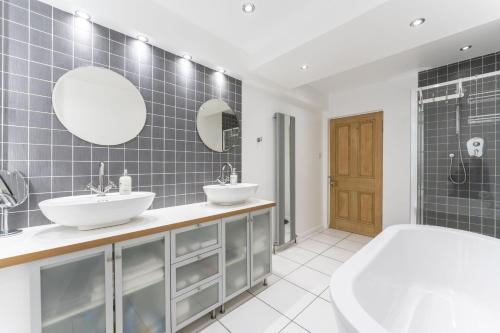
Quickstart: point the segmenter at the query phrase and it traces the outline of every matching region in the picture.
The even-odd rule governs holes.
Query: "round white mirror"
[[[218,99],[211,99],[203,104],[198,111],[197,120],[197,129],[200,137],[206,146],[215,151],[220,152],[226,152],[236,145],[237,145],[240,133],[239,122],[234,111],[229,106],[226,102]]]
[[[101,145],[117,145],[128,141],[137,136],[144,126],[146,119],[146,105],[140,93],[132,83],[124,77],[108,69],[96,67],[81,67],[65,73],[57,82],[54,88],[52,97],[55,113],[63,125],[74,135],[88,142]]]

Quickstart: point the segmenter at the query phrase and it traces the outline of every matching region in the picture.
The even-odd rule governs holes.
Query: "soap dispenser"
[[[236,168],[234,168],[233,167],[232,172],[230,176],[230,184],[233,185],[237,184],[238,180],[238,176],[236,172]]]
[[[128,173],[126,168],[124,171],[123,177],[122,175],[119,179],[119,193],[122,195],[126,195],[131,194],[131,185],[132,181],[130,176],[128,176]]]

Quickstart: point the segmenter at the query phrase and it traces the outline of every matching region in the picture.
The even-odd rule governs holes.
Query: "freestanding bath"
[[[331,280],[330,291],[339,333],[481,333],[500,332],[500,240],[468,232],[439,227],[406,225],[390,227],[384,231],[337,270],[333,275]]]

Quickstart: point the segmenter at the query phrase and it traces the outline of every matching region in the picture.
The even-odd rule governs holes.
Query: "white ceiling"
[[[271,87],[319,107],[326,99],[311,93],[312,89],[325,93],[346,87],[346,81],[356,84],[394,74],[398,71],[446,64],[460,57],[500,50],[498,39],[500,32],[499,24],[494,22],[500,17],[500,0],[287,0],[253,0],[257,10],[251,15],[241,12],[243,1],[223,0],[43,0],[57,7],[70,11],[85,9],[91,13],[94,21],[131,35],[141,32],[148,35],[152,43],[175,53],[190,52],[196,61],[212,67],[223,66],[232,75],[253,83]],[[416,17],[427,17],[427,22],[419,28],[409,28],[409,22]],[[475,45],[467,55],[459,54],[457,50],[463,43]],[[303,72],[298,68],[304,63],[309,64],[309,70]]]
[[[254,58],[253,61],[257,63],[280,55],[349,21],[354,18],[383,3],[388,0],[316,0],[312,1],[296,0],[280,1],[274,0],[253,0],[257,10],[252,14],[244,14],[241,9],[244,1],[226,0],[214,0],[210,1],[194,0],[152,0],[170,11],[227,42],[241,49]]]

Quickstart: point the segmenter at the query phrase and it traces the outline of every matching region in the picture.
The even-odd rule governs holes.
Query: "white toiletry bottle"
[[[131,194],[131,186],[132,180],[130,176],[128,176],[127,169],[125,169],[124,172],[123,177],[122,175],[119,179],[119,192],[122,196],[123,195]]]
[[[237,184],[238,180],[238,176],[236,172],[236,168],[234,168],[233,167],[232,172],[230,176],[230,184],[234,185]]]

